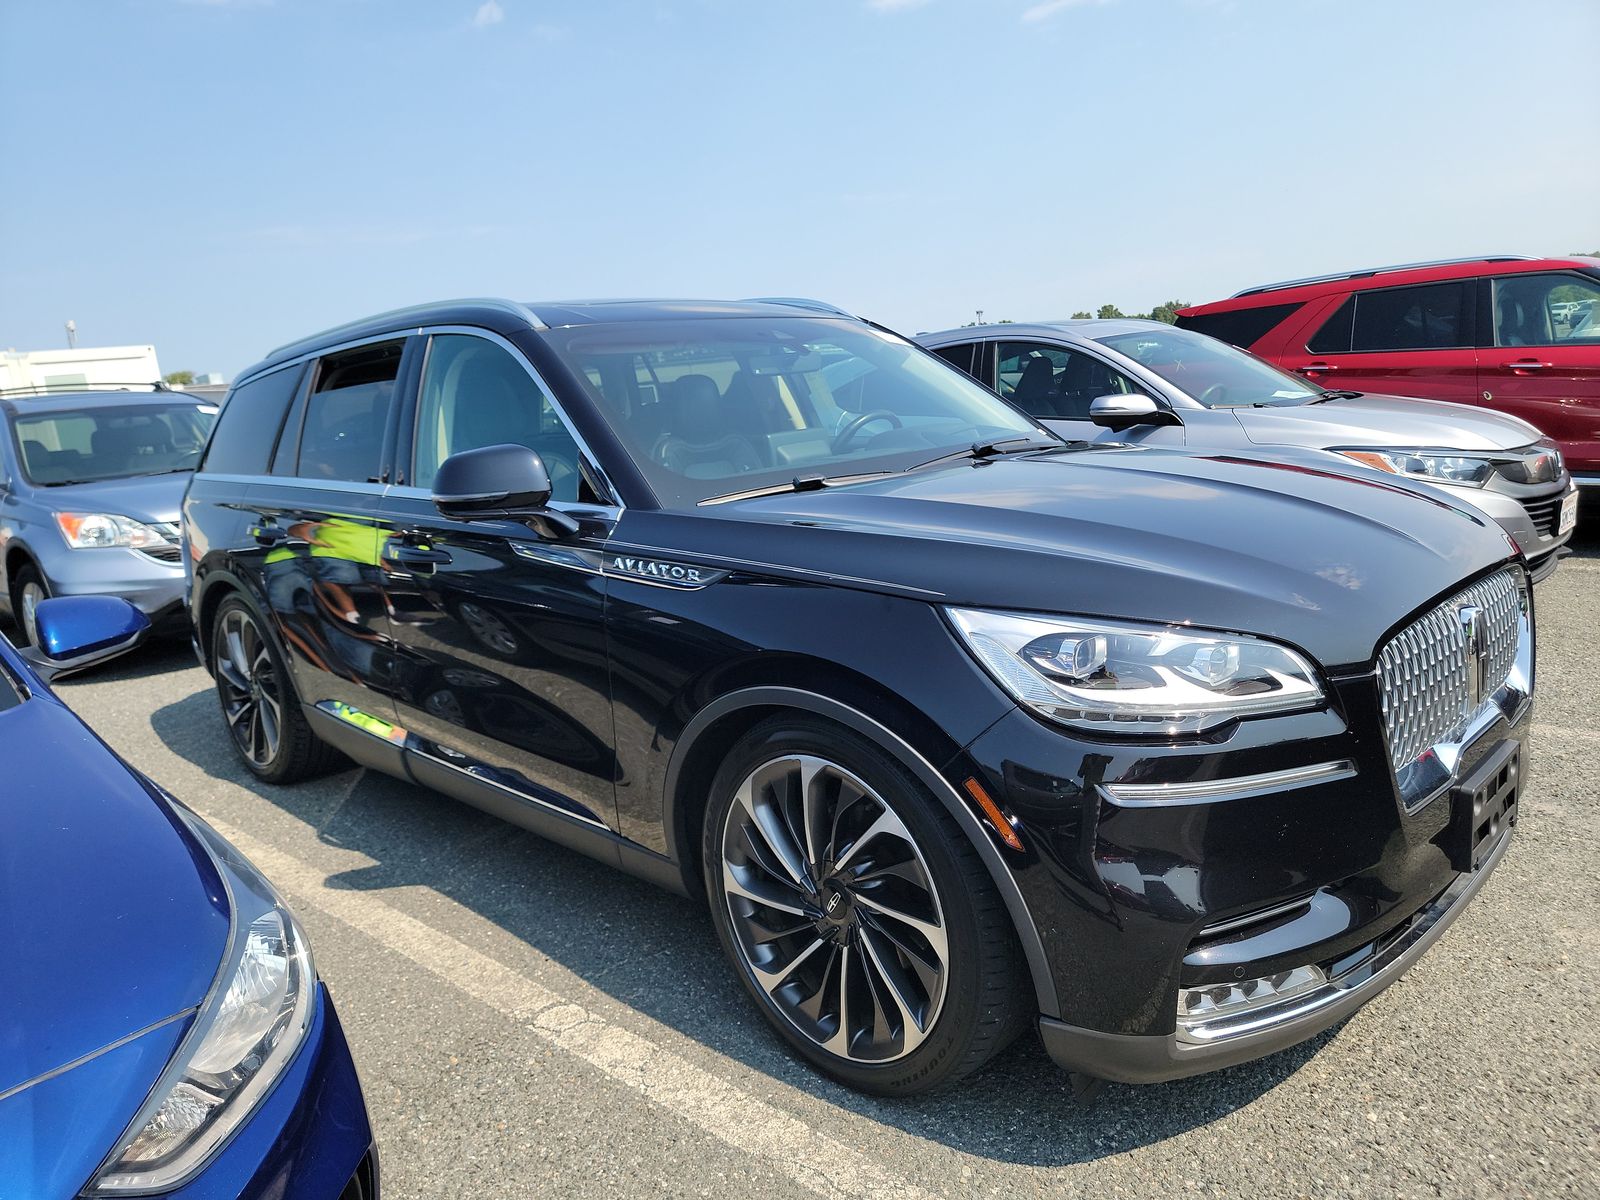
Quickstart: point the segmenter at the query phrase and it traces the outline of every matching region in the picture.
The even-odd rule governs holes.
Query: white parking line
[[[209,822],[253,861],[275,884],[294,898],[346,924],[526,1028],[726,1144],[757,1157],[808,1190],[828,1198],[874,1197],[934,1200],[934,1196],[787,1113],[515,971],[494,958],[365,893],[328,888],[324,873],[232,826],[208,817]]]

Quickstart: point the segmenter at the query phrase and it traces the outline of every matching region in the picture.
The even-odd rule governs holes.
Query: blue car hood
[[[12,657],[9,646],[0,646],[0,660],[31,685],[32,698],[0,713],[0,913],[5,927],[0,963],[0,1163],[34,1163],[38,1172],[81,1170],[79,1185],[111,1145],[81,1145],[73,1126],[54,1119],[71,1110],[119,1132],[136,1112],[213,981],[225,953],[231,919],[225,888],[206,852],[170,808]]]
[[[99,512],[123,515],[142,522],[177,523],[184,493],[192,474],[185,472],[111,479],[40,489],[40,500],[47,500],[52,508],[59,511]]]

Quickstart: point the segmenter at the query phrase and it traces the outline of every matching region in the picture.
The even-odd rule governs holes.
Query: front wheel
[[[38,605],[51,596],[48,583],[36,565],[30,562],[21,566],[12,579],[12,610],[20,645],[39,645],[36,614]]]
[[[706,881],[718,934],[748,991],[778,1032],[811,1063],[848,1085],[880,1095],[911,1095],[954,1082],[982,1065],[1023,1027],[1027,1013],[1018,947],[1004,907],[975,849],[919,781],[876,745],[842,728],[797,714],[765,722],[736,744],[716,776],[706,817],[704,851]]]

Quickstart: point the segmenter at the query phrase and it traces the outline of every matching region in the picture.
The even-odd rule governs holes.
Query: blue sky
[[[391,306],[450,296],[815,295],[911,332],[987,317],[1049,318],[1111,300],[1130,312],[1170,298],[1208,300],[1271,278],[1462,253],[1567,251],[1600,247],[1599,5],[1589,0],[707,0],[541,2],[537,0],[4,0],[0,19],[0,348],[62,346],[64,320],[77,320],[80,345],[154,342],[163,367],[236,372],[285,339]]]

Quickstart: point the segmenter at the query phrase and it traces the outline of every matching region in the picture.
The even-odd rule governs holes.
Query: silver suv
[[[1013,404],[1070,439],[1131,441],[1219,448],[1279,445],[1338,452],[1363,465],[1448,489],[1497,520],[1526,556],[1535,580],[1550,574],[1577,521],[1578,492],[1554,442],[1526,422],[1507,414],[1444,402],[1324,389],[1211,337],[1146,319],[1095,319],[1042,323],[975,326],[918,335],[919,343],[992,388]]]

